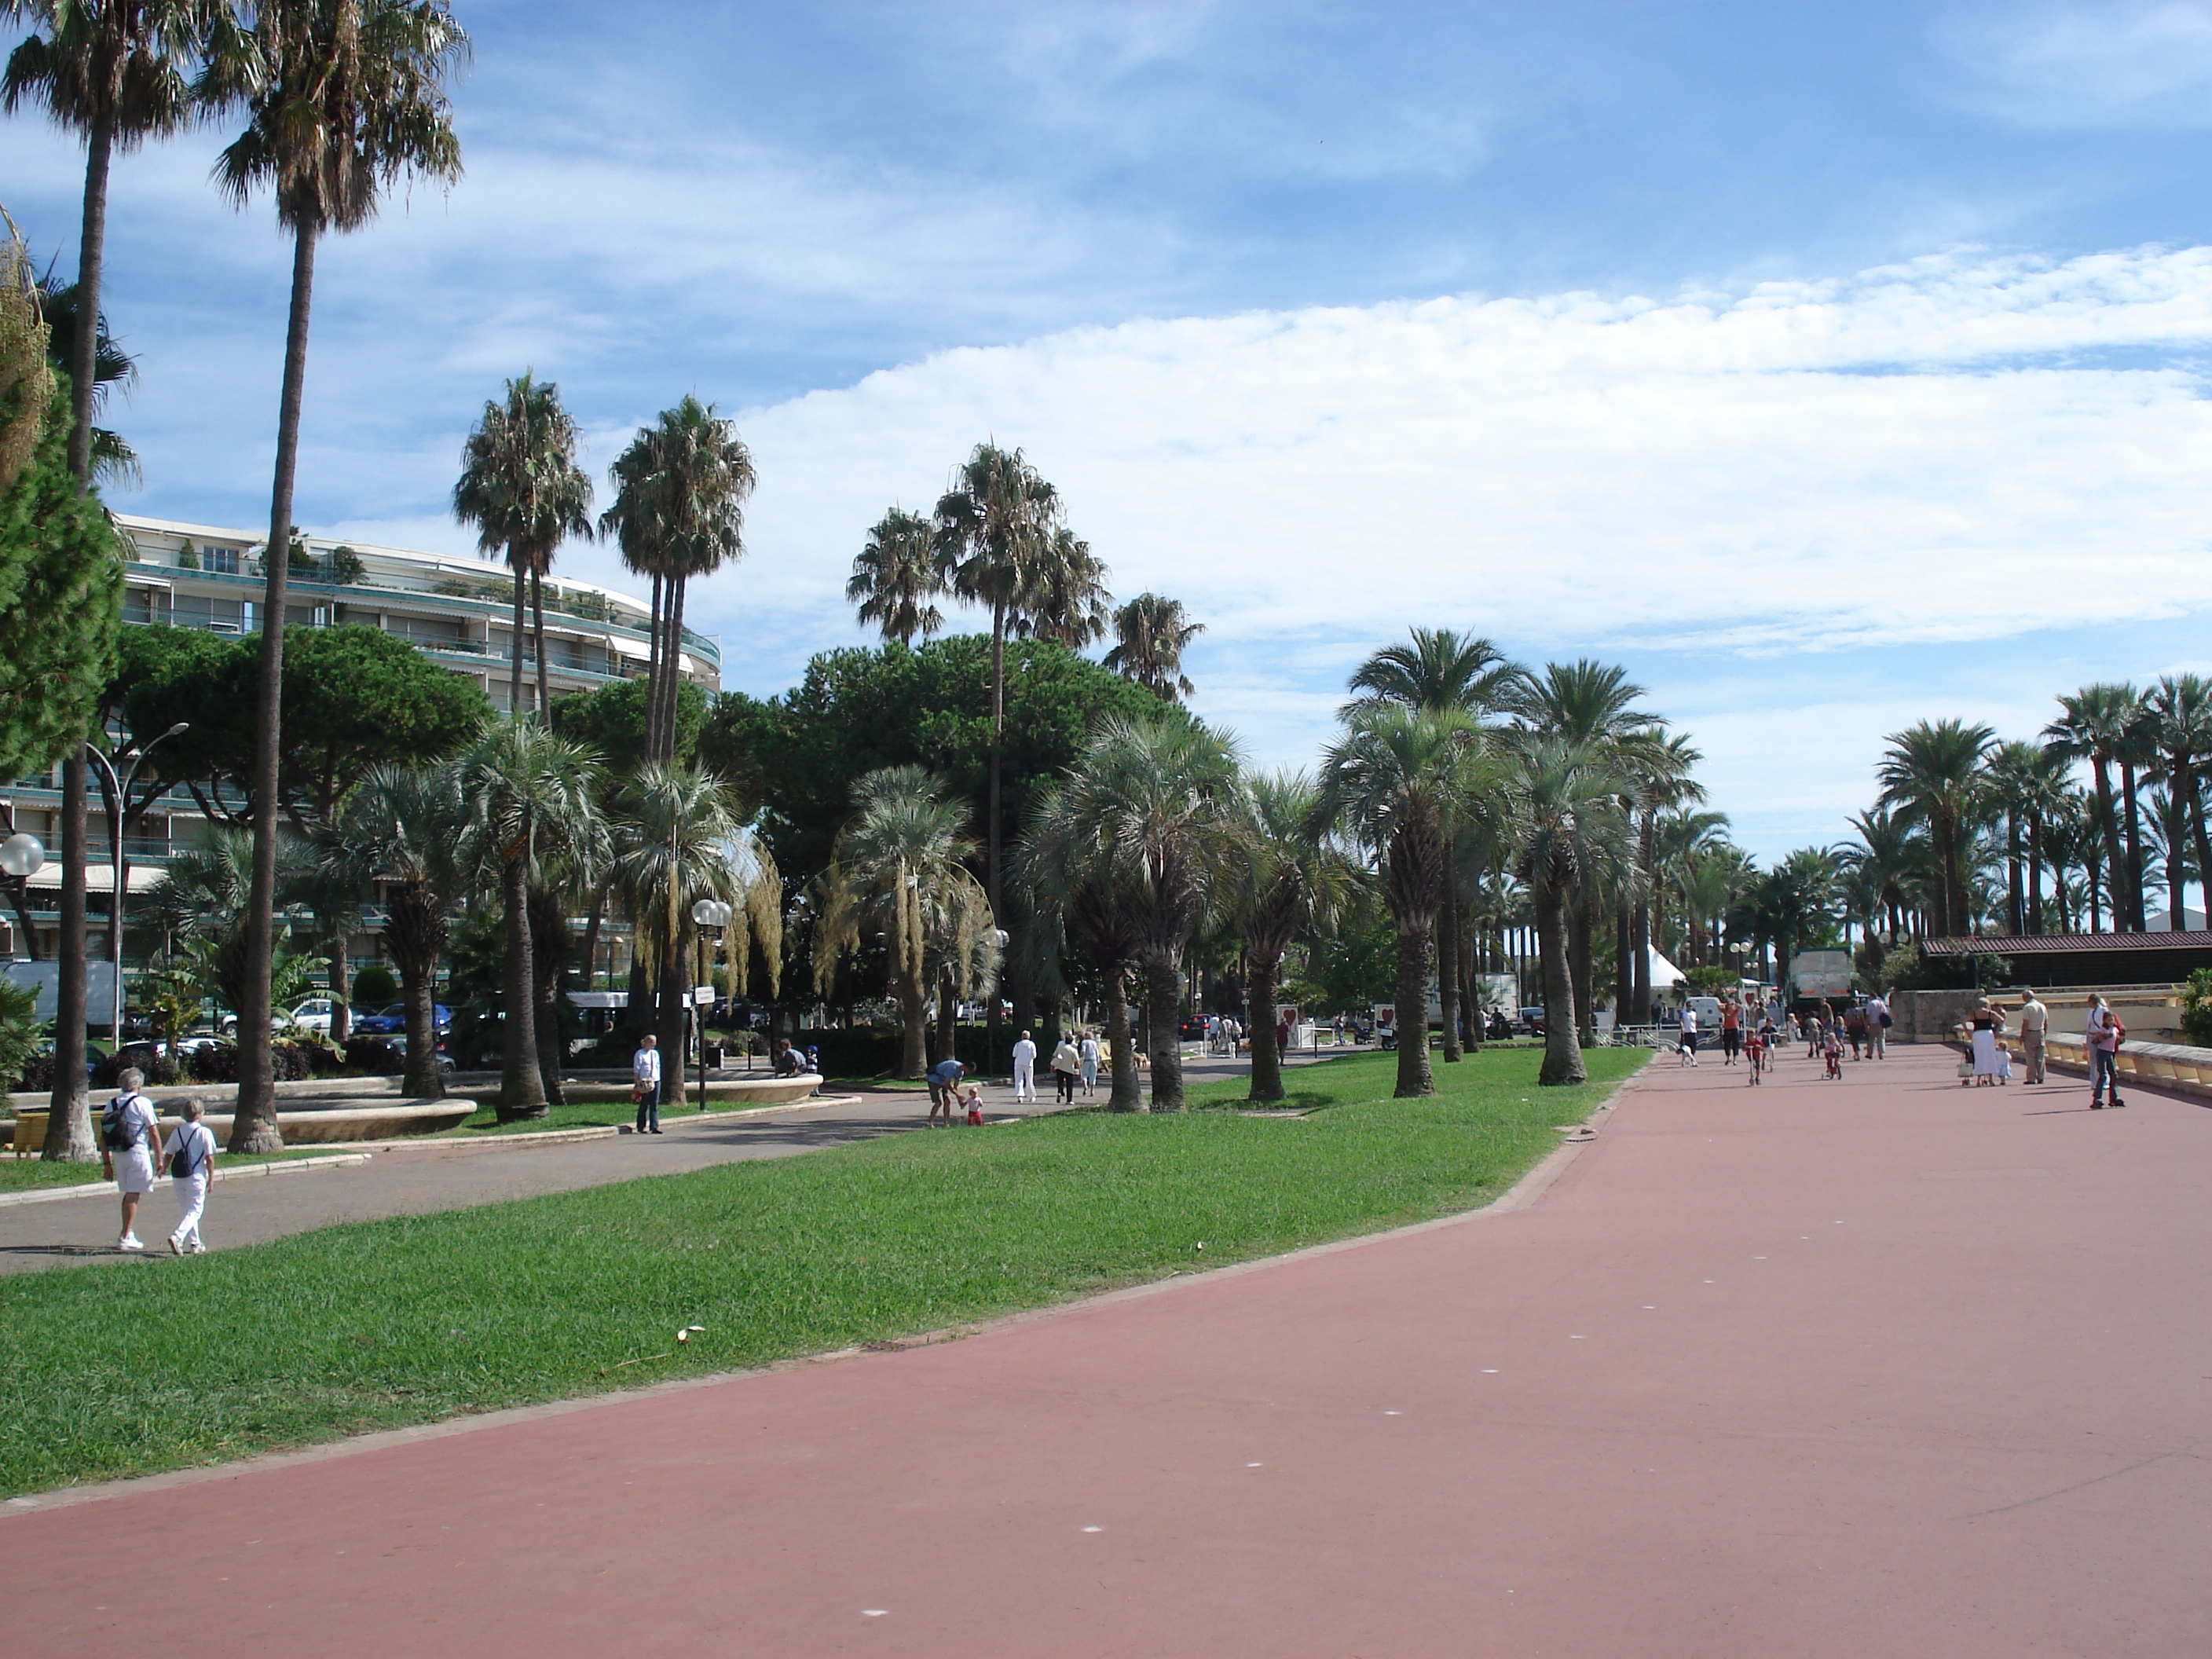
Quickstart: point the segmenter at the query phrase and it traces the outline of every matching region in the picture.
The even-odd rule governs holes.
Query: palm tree
[[[949,966],[973,957],[976,940],[997,930],[985,896],[965,866],[977,850],[966,831],[968,809],[944,779],[919,766],[900,766],[866,774],[854,787],[854,813],[838,834],[830,865],[820,878],[821,910],[813,943],[817,988],[826,989],[840,959],[859,947],[866,933],[880,938],[890,958],[890,988],[902,1014],[901,1078],[919,1079],[927,1067],[927,1012],[932,982],[932,945],[940,963]]]
[[[95,364],[101,307],[107,187],[112,155],[181,127],[193,106],[185,66],[209,45],[210,30],[230,24],[229,8],[198,0],[5,0],[3,14],[12,21],[30,18],[35,30],[12,52],[0,82],[0,101],[11,112],[27,100],[43,106],[57,125],[84,135],[87,157],[70,364]],[[87,762],[74,744],[63,757],[60,927],[54,1079],[44,1158],[86,1162],[95,1156],[85,1091]],[[72,379],[68,466],[82,492],[94,482],[93,418],[100,386],[95,374],[80,374]],[[273,867],[264,900],[273,903]]]
[[[867,542],[854,561],[846,590],[847,599],[858,606],[857,621],[878,626],[883,638],[910,647],[917,633],[926,641],[943,627],[944,616],[932,601],[945,591],[934,560],[934,526],[927,517],[894,507],[869,531]]]
[[[76,356],[79,283],[58,283],[51,268],[37,286],[37,304],[50,329],[49,347],[52,367],[70,376],[72,389],[79,378]],[[91,373],[94,418],[104,413],[110,393],[120,387],[127,396],[140,377],[137,362],[112,337],[108,319],[103,314],[96,319]],[[141,463],[133,447],[117,431],[95,426],[91,428],[89,451],[90,480],[94,487],[114,485],[136,486],[143,481]]]
[[[325,866],[359,890],[379,889],[386,917],[381,937],[398,970],[407,1027],[402,1088],[413,1098],[436,1098],[445,1092],[436,1056],[435,994],[438,963],[447,942],[448,911],[468,890],[467,874],[458,856],[467,825],[460,764],[449,761],[421,767],[374,768],[346,799],[332,832],[319,842]]]
[[[2170,861],[2179,854],[2183,831],[2192,836],[2196,866],[2208,916],[2212,916],[2212,836],[2208,836],[2203,774],[2203,764],[2212,761],[2212,683],[2196,674],[2162,677],[2144,696],[2144,706],[2153,723],[2154,742],[2161,757],[2172,817],[2166,828]],[[2168,877],[2169,927],[2176,932],[2185,928],[2185,906],[2179,884]]]
[[[1839,871],[1837,857],[1826,849],[1806,848],[1790,854],[1775,870],[1756,878],[1748,899],[1759,930],[1774,941],[1781,980],[1786,981],[1797,943],[1816,936],[1827,921]]]
[[[1652,1014],[1651,956],[1654,890],[1657,878],[1656,837],[1660,814],[1700,805],[1708,796],[1692,775],[1703,757],[1685,734],[1676,734],[1638,750],[1637,760],[1641,799],[1638,817],[1638,848],[1637,867],[1642,878],[1630,912],[1631,968],[1628,1024],[1649,1025]]]
[[[1525,726],[1569,743],[1599,745],[1614,770],[1631,781],[1670,763],[1661,726],[1655,717],[1633,707],[1645,690],[1630,680],[1624,668],[1582,659],[1571,665],[1547,664],[1540,674],[1524,674],[1508,697]],[[1595,1044],[1595,965],[1590,913],[1605,895],[1579,889],[1568,900],[1569,947],[1581,1038],[1585,1044]],[[1624,906],[1638,885],[1632,866],[1611,865],[1607,867],[1625,878],[1616,884]],[[1632,790],[1623,804],[1632,810]]]
[[[252,983],[263,982],[272,943],[282,741],[280,700],[289,549],[316,250],[323,234],[358,229],[375,216],[383,190],[404,179],[453,181],[461,173],[459,146],[451,125],[446,82],[466,56],[469,42],[441,0],[268,0],[255,9],[253,32],[213,53],[204,81],[209,97],[243,97],[248,113],[247,129],[221,154],[214,174],[222,191],[240,207],[261,187],[273,191],[279,223],[294,235],[292,279],[265,573],[252,793],[256,844],[251,947],[259,966]],[[267,1009],[255,991],[256,1006],[243,1012],[237,1109],[228,1146],[234,1153],[267,1152],[281,1147],[267,1040]]]
[[[1153,1111],[1182,1109],[1180,1024],[1184,955],[1201,921],[1226,888],[1244,852],[1235,805],[1240,764],[1233,743],[1195,721],[1112,719],[1101,725],[1062,783],[1050,794],[1032,832],[1030,860],[1097,893],[1123,913],[1135,963],[1146,976]],[[1064,905],[1064,896],[1047,888],[1039,894],[1048,911]]]
[[[1310,776],[1300,772],[1251,775],[1245,788],[1244,850],[1249,864],[1237,903],[1245,956],[1252,1060],[1249,1098],[1255,1102],[1278,1102],[1285,1097],[1277,1042],[1278,986],[1282,956],[1291,942],[1311,928],[1332,926],[1355,882],[1350,866],[1330,838],[1315,832],[1320,795]]]
[[[1104,635],[1109,625],[1112,597],[1105,586],[1108,568],[1092,554],[1089,545],[1064,526],[1054,529],[1039,552],[1022,610],[1013,621],[1014,630],[1022,636],[1049,639],[1073,651],[1079,651]]]
[[[1035,588],[1036,568],[1059,524],[1060,505],[1057,493],[1029,464],[1019,449],[1005,450],[988,442],[977,446],[937,504],[934,517],[937,566],[946,590],[962,601],[988,606],[992,615],[992,732],[989,754],[986,835],[986,891],[994,914],[1005,913],[1000,878],[1002,757],[1005,716],[1005,644],[1009,629],[1018,627]],[[993,1053],[996,1053],[998,1002],[993,1000],[991,1013]]]
[[[1629,857],[1633,840],[1621,801],[1632,795],[1632,780],[1602,742],[1578,741],[1547,732],[1531,732],[1510,744],[1502,793],[1510,843],[1517,851],[1517,873],[1528,886],[1534,914],[1546,1013],[1547,1046],[1538,1079],[1544,1085],[1580,1084],[1587,1079],[1577,1018],[1569,939],[1570,911],[1574,896],[1602,881]]]
[[[1171,703],[1194,693],[1195,687],[1182,672],[1182,655],[1191,641],[1205,631],[1205,624],[1188,621],[1181,601],[1147,592],[1129,601],[1113,614],[1116,644],[1104,654],[1102,664]]]
[[[1889,809],[1876,807],[1857,813],[1850,821],[1859,843],[1847,848],[1838,855],[1853,868],[1862,872],[1867,886],[1876,895],[1885,919],[1889,945],[1894,947],[1900,934],[1905,885],[1912,878],[1920,858],[1911,823]]]
[[[2108,683],[2088,685],[2075,694],[2058,696],[2063,715],[2045,726],[2042,734],[2053,750],[2069,759],[2090,762],[2095,793],[2096,826],[2103,844],[2116,925],[2123,931],[2136,926],[2111,773],[2112,763],[2127,755],[2130,772],[2139,717],[2138,698],[2132,685]]]
[[[635,929],[635,954],[657,993],[657,1032],[663,1052],[673,1057],[684,1052],[691,947],[697,942],[690,907],[702,897],[729,902],[734,915],[721,939],[724,974],[733,994],[744,992],[753,945],[757,943],[779,990],[782,950],[781,878],[764,842],[746,826],[744,806],[732,787],[702,769],[659,762],[640,769],[619,790],[613,876]],[[664,1082],[663,1104],[682,1105],[685,1097],[680,1066],[672,1066]]]
[[[2034,744],[2015,740],[1999,743],[1990,751],[1987,762],[1990,793],[2003,818],[2002,842],[2007,880],[2007,931],[2016,937],[2026,930],[2025,830],[2032,810],[2030,803],[2044,764],[2044,750]]]
[[[744,556],[743,507],[757,483],[752,457],[731,421],[719,416],[714,407],[688,395],[650,427],[641,428],[611,471],[618,491],[600,526],[617,534],[626,566],[653,579],[653,625],[647,759],[667,762],[673,757],[686,590],[690,579],[708,575]]]
[[[1923,720],[1887,738],[1889,746],[1876,769],[1881,788],[1881,804],[1897,808],[1906,820],[1927,827],[1939,862],[1940,896],[1936,924],[1947,937],[1970,932],[1970,907],[1961,862],[1961,837],[1980,802],[1981,771],[1996,736],[1989,726],[1949,719],[1934,722]]]
[[[1389,646],[1371,655],[1352,677],[1349,688],[1359,695],[1346,711],[1367,704],[1389,703],[1439,714],[1456,711],[1478,723],[1495,712],[1521,679],[1524,672],[1507,660],[1487,639],[1416,627],[1407,644]],[[1459,969],[1461,926],[1455,844],[1461,825],[1447,824],[1445,852],[1448,875],[1439,909],[1440,943],[1437,953],[1443,1060],[1456,1064],[1462,1058]]]
[[[570,536],[591,539],[592,483],[575,462],[578,438],[575,422],[560,399],[557,386],[526,374],[507,382],[504,403],[489,402],[463,448],[461,473],[453,490],[453,509],[459,521],[478,526],[478,548],[487,557],[503,552],[514,577],[510,714],[522,719],[526,584],[534,615],[538,718],[550,718],[542,583],[561,544]]]
[[[1470,817],[1486,779],[1478,763],[1481,735],[1465,714],[1455,710],[1435,713],[1378,702],[1352,706],[1340,736],[1325,754],[1314,823],[1318,831],[1337,827],[1381,868],[1382,894],[1396,933],[1399,1053],[1395,1094],[1402,1098],[1434,1093],[1426,1043],[1426,975],[1431,939],[1446,884],[1449,826]]]
[[[591,751],[532,721],[514,720],[493,727],[460,759],[459,785],[465,807],[467,831],[459,853],[466,869],[500,884],[506,944],[500,1120],[505,1121],[546,1115],[547,1097],[539,1060],[535,1016],[536,978],[528,905],[531,884],[555,857],[591,860],[607,836],[597,799],[598,762]]]
[[[1029,829],[1017,854],[1018,877],[1034,898],[1030,922],[1048,938],[1056,933],[1066,948],[1095,969],[1103,1000],[1111,1077],[1108,1109],[1121,1113],[1145,1110],[1136,1066],[1127,983],[1137,965],[1146,927],[1141,890],[1132,881],[1113,842],[1070,805],[1065,780],[1046,784],[1033,800]]]

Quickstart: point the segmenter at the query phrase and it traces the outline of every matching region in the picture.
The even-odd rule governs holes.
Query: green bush
[[[2181,1030],[2187,1042],[2192,1046],[2212,1047],[2212,968],[2195,969],[2181,989]]]
[[[378,1010],[398,1000],[401,994],[398,981],[390,969],[379,963],[363,968],[353,977],[351,1003],[356,1012]]]

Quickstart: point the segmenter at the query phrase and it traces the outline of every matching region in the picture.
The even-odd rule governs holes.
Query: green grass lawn
[[[1370,1054],[1292,1072],[1287,1080],[1309,1116],[1270,1121],[1238,1115],[1239,1082],[1194,1091],[1194,1111],[1178,1115],[1059,1114],[990,1130],[904,1133],[794,1158],[743,1164],[459,1212],[341,1226],[202,1258],[87,1267],[0,1279],[0,1492],[10,1494],[204,1462],[349,1434],[764,1362],[941,1328],[1476,1206],[1502,1193],[1648,1056],[1638,1050],[1591,1052],[1592,1087],[1565,1092],[1535,1088],[1537,1054],[1495,1051],[1437,1073],[1440,1094],[1425,1101],[1390,1100],[1395,1057]],[[706,1329],[679,1346],[675,1332],[694,1323]],[[209,1226],[220,1238],[220,1193]]]

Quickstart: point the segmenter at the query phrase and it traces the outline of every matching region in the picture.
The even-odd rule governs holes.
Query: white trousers
[[[1014,1060],[1014,1082],[1015,1097],[1017,1101],[1035,1101],[1034,1060]]]
[[[205,1207],[209,1181],[207,1174],[203,1172],[188,1177],[174,1177],[172,1181],[184,1215],[172,1236],[181,1243],[200,1243],[199,1225]]]

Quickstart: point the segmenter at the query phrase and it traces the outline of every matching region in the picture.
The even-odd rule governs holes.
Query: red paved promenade
[[[2193,1656],[2212,1653],[2212,1407],[2210,1111],[2142,1095],[2125,1111],[2088,1114],[2084,1085],[1960,1091],[1943,1052],[1906,1049],[1826,1085],[1800,1059],[1757,1091],[1713,1060],[1692,1073],[1662,1060],[1534,1205],[997,1328],[967,1340],[791,1370],[0,1517],[0,1579],[10,1659],[101,1656],[786,1655],[1007,1656]]]

